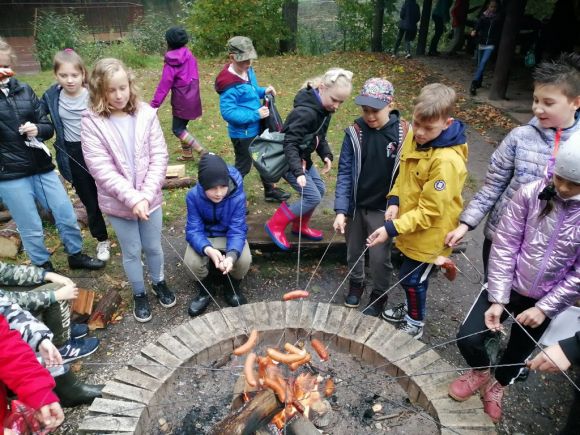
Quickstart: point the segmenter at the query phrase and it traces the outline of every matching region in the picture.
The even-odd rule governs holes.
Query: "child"
[[[218,270],[225,274],[232,273],[225,286],[225,300],[231,306],[239,306],[248,303],[240,287],[241,280],[246,276],[251,264],[251,254],[247,240],[246,207],[246,198],[243,188],[242,177],[236,168],[227,165],[219,156],[209,152],[199,163],[198,184],[189,191],[186,198],[187,210],[186,239],[188,243],[184,258],[184,263],[196,278],[196,295],[190,304],[188,312],[192,316],[196,316],[205,310],[210,301],[210,297],[207,291],[208,264],[210,260]]]
[[[460,225],[446,236],[445,243],[451,246],[456,245],[468,231],[474,229],[489,214],[484,230],[483,257],[484,269],[486,273],[489,254],[498,222],[507,204],[520,186],[543,177],[545,173],[546,164],[556,148],[558,139],[564,142],[575,132],[580,130],[580,111],[580,55],[576,53],[562,55],[555,63],[549,62],[540,64],[534,72],[534,99],[532,107],[535,117],[526,125],[518,127],[511,131],[492,155],[483,187],[478,191],[460,216]]]
[[[420,19],[420,10],[419,6],[415,0],[405,0],[405,1],[400,10],[400,21],[398,25],[399,29],[394,48],[393,55],[397,57],[398,50],[403,37],[405,38],[405,48],[407,53],[405,57],[408,59],[411,58],[411,42],[415,39],[417,31],[417,24]]]
[[[345,136],[340,154],[336,187],[335,206],[336,216],[333,226],[335,230],[344,234],[346,228],[347,256],[348,267],[351,272],[349,293],[345,300],[345,307],[358,307],[365,288],[364,281],[364,258],[360,257],[364,250],[366,238],[379,226],[384,222],[384,215],[386,208],[386,196],[393,184],[398,170],[400,149],[408,127],[394,108],[394,88],[390,82],[381,78],[372,78],[366,81],[355,101],[362,108],[362,116],[355,121],[353,125],[345,130]],[[391,254],[391,242],[369,249],[370,272],[374,287],[369,298],[369,303],[363,312],[368,315],[377,316],[382,312],[387,296],[380,297],[388,290],[393,267],[390,260]]]
[[[323,235],[322,231],[309,228],[309,222],[315,209],[321,201],[325,191],[325,185],[311,159],[311,155],[315,150],[324,163],[323,174],[330,172],[333,156],[326,137],[331,116],[349,96],[352,90],[352,72],[339,68],[331,68],[324,75],[307,81],[294,99],[294,107],[287,117],[282,131],[285,135],[284,142],[284,152],[289,164],[289,170],[283,178],[301,195],[301,200],[290,205],[284,202],[265,225],[265,230],[279,248],[287,252],[292,247],[286,238],[285,229],[292,222],[292,232],[313,240],[322,240]]]
[[[182,161],[193,160],[193,149],[201,156],[206,151],[199,142],[187,129],[188,121],[199,118],[202,114],[202,109],[199,85],[199,74],[196,59],[186,45],[189,40],[187,33],[182,27],[171,27],[165,34],[168,50],[165,55],[163,73],[150,105],[154,108],[159,108],[171,89],[171,103],[173,116],[172,127],[173,134],[182,142],[182,155],[176,159]]]
[[[455,226],[463,205],[461,194],[467,173],[466,164],[468,150],[463,123],[450,117],[455,105],[456,95],[454,90],[442,84],[434,83],[424,87],[415,103],[412,128],[405,138],[402,151],[400,171],[394,186],[388,194],[388,206],[385,216],[384,226],[378,229],[367,239],[371,248],[396,236],[396,245],[403,255],[403,261],[399,274],[402,286],[406,291],[407,311],[401,306],[383,311],[385,320],[401,324],[400,329],[418,339],[422,336],[426,309],[426,296],[429,275],[438,256],[451,254],[451,248],[444,246],[444,239],[449,229]]]
[[[82,237],[72,205],[64,187],[55,172],[49,150],[41,141],[50,138],[53,133],[53,128],[40,102],[30,87],[14,78],[14,73],[11,66],[15,58],[11,46],[0,38],[0,111],[3,121],[0,125],[0,145],[2,149],[2,163],[0,167],[0,197],[16,223],[25,249],[32,263],[50,271],[54,271],[50,258],[50,254],[45,245],[42,222],[37,209],[37,201],[44,208],[51,211],[62,242],[68,255],[68,263],[71,268],[100,269],[105,266],[105,262],[90,257],[82,253]]]
[[[553,179],[540,179],[521,187],[507,205],[497,228],[490,254],[488,288],[483,289],[468,314],[457,335],[457,343],[462,355],[471,367],[483,367],[491,364],[484,345],[487,334],[476,334],[486,328],[495,331],[501,330],[501,324],[508,316],[508,311],[514,315],[517,323],[512,325],[509,342],[492,377],[489,369],[472,370],[463,374],[449,386],[449,396],[460,401],[466,400],[477,391],[481,390],[485,411],[496,423],[501,417],[501,400],[506,386],[513,382],[522,368],[513,364],[523,363],[535,348],[535,342],[539,340],[552,318],[580,299],[580,132],[576,132],[562,145],[556,157]]]
[[[275,96],[276,92],[273,86],[259,87],[252,64],[252,60],[257,58],[257,54],[250,39],[242,36],[235,36],[228,41],[227,46],[230,63],[226,64],[218,75],[215,82],[215,89],[220,96],[220,111],[223,118],[228,124],[228,133],[234,147],[235,157],[235,166],[243,178],[251,171],[252,161],[249,151],[249,146],[253,139],[260,134],[260,120],[269,117],[269,108],[262,105],[261,100],[265,94],[271,94]],[[265,201],[274,202],[281,202],[289,199],[290,195],[273,184],[262,179]]]
[[[152,316],[146,292],[141,257],[144,251],[152,283],[152,288],[162,307],[173,307],[176,302],[175,296],[164,281],[163,254],[161,243],[162,217],[162,186],[166,173],[168,157],[167,148],[155,110],[139,100],[133,75],[120,60],[109,58],[97,61],[89,82],[90,96],[89,111],[84,113],[82,123],[82,145],[87,165],[96,182],[100,207],[107,214],[119,241],[123,257],[123,266],[132,287],[134,300],[134,317],[139,322],[148,322]]]
[[[64,49],[55,55],[53,63],[53,69],[57,82],[46,91],[42,97],[43,109],[49,113],[56,132],[55,148],[56,152],[56,158],[60,172],[66,180],[72,183],[78,196],[87,210],[88,226],[92,236],[97,240],[97,258],[102,261],[108,261],[110,257],[110,244],[104,219],[98,204],[96,185],[86,166],[80,141],[81,115],[88,107],[88,91],[85,86],[88,79],[87,72],[82,58],[72,49]]]

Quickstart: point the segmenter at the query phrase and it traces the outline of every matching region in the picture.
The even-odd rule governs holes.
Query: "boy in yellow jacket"
[[[466,165],[468,150],[463,122],[451,118],[457,96],[454,90],[442,84],[434,83],[424,87],[415,102],[412,125],[403,144],[399,176],[388,195],[388,207],[385,213],[385,224],[370,235],[367,240],[369,248],[396,236],[396,245],[405,257],[399,272],[402,286],[405,290],[407,302],[391,309],[387,309],[381,314],[385,320],[398,324],[400,329],[418,339],[423,335],[428,279],[437,257],[450,255],[451,248],[445,246],[444,241],[447,232],[456,226],[463,207],[463,202],[461,194],[467,173]]]

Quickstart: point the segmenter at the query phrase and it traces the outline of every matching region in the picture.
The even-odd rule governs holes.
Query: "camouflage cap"
[[[239,62],[240,62],[252,59],[257,59],[257,54],[252,42],[250,38],[242,36],[235,36],[228,40],[227,45],[227,49],[230,54],[234,54],[234,59]]]

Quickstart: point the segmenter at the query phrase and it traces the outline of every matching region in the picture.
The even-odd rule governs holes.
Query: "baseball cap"
[[[250,38],[242,36],[236,36],[229,39],[227,43],[227,48],[229,53],[234,55],[234,59],[239,62],[240,62],[252,59],[257,59],[257,54],[252,42]]]
[[[367,106],[378,110],[382,109],[392,102],[394,98],[394,88],[391,82],[385,79],[379,78],[371,78],[366,81],[363,86],[359,95],[355,99],[355,104],[362,106]]]

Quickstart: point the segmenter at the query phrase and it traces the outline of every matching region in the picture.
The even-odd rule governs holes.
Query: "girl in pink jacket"
[[[475,368],[462,375],[449,385],[449,395],[457,401],[466,400],[480,389],[483,399],[485,412],[496,422],[501,418],[501,401],[505,387],[515,380],[552,318],[580,299],[580,132],[576,132],[561,146],[557,155],[552,179],[541,179],[526,185],[519,189],[508,204],[496,231],[491,250],[487,291],[483,289],[458,332],[458,346],[467,363]],[[484,343],[490,331],[498,331],[502,328],[501,323],[508,318],[508,310],[515,318],[508,345],[493,375],[489,368],[490,362]]]
[[[89,170],[97,185],[99,206],[108,217],[115,231],[121,247],[124,268],[132,287],[134,299],[134,316],[138,322],[148,322],[152,317],[146,293],[141,256],[145,253],[153,291],[163,307],[173,307],[177,299],[164,280],[163,257],[161,242],[162,212],[162,186],[166,173],[168,154],[166,145],[155,109],[140,101],[136,92],[134,77],[118,59],[106,58],[97,62],[91,76],[89,84],[90,94],[89,110],[83,114],[81,135],[83,152]]]

